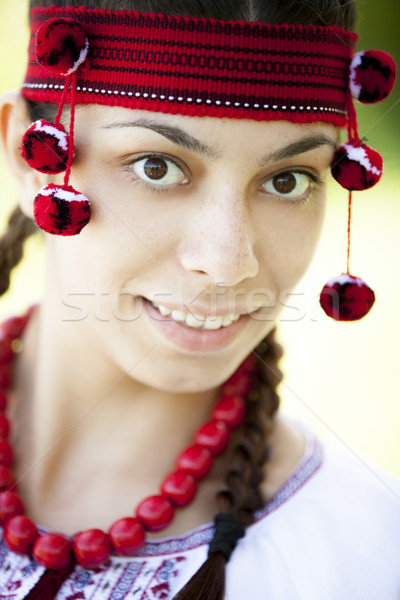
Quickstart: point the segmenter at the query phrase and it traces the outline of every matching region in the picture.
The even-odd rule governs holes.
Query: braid
[[[279,398],[276,392],[276,388],[282,378],[282,374],[276,364],[282,355],[281,347],[274,339],[273,330],[256,349],[258,369],[253,389],[249,396],[247,413],[245,421],[237,436],[231,457],[229,469],[226,476],[227,489],[218,493],[216,498],[219,511],[233,516],[240,525],[246,527],[254,521],[255,512],[264,507],[265,501],[260,488],[264,478],[264,467],[269,455],[267,439],[273,428],[273,419],[279,405]],[[175,596],[174,600],[222,600],[224,596],[225,580],[225,566],[228,559],[220,552],[212,552],[204,563],[180,592]]]
[[[16,207],[9,218],[7,228],[0,240],[0,295],[2,295],[8,290],[10,283],[10,275],[13,268],[21,261],[23,254],[23,247],[25,240],[38,230],[32,220],[23,214],[19,207]]]

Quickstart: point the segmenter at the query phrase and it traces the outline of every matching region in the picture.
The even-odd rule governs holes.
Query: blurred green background
[[[354,274],[363,277],[375,290],[377,298],[375,307],[365,319],[354,323],[338,323],[325,318],[318,306],[318,294],[325,281],[345,269],[347,200],[345,191],[335,184],[331,184],[326,223],[314,262],[296,291],[296,310],[290,307],[284,311],[279,324],[280,337],[285,349],[283,368],[286,376],[281,388],[284,412],[305,422],[324,438],[334,437],[352,448],[361,460],[371,460],[400,476],[400,438],[399,347],[400,329],[398,312],[400,304],[400,207],[399,197],[400,136],[400,84],[384,103],[373,106],[357,106],[360,135],[368,139],[368,143],[383,154],[385,166],[384,178],[376,188],[354,196],[351,269]],[[2,43],[0,50],[0,92],[19,87],[24,73],[27,41],[27,2],[23,0],[0,0],[0,28]],[[359,0],[359,49],[377,48],[389,51],[398,61],[400,54],[398,26],[400,22],[400,3],[396,0]],[[0,318],[20,312],[32,302],[40,300],[43,283],[43,249],[40,235],[27,244],[23,265],[13,276],[12,289],[0,302]],[[0,224],[3,228],[8,214],[17,199],[17,190],[2,159],[0,165],[1,204]]]

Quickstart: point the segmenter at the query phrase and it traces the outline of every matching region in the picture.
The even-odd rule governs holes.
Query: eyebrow
[[[216,148],[205,144],[179,127],[163,124],[156,120],[139,118],[131,121],[114,122],[102,127],[104,129],[118,129],[136,127],[140,127],[152,130],[176,144],[196,153],[212,159],[219,158],[220,154]],[[328,145],[336,149],[337,146],[333,138],[321,132],[316,132],[307,135],[262,157],[258,165],[260,167],[299,155],[325,145]]]
[[[266,155],[260,160],[259,167],[293,157],[310,151],[325,145],[328,145],[336,149],[337,145],[334,139],[327,135],[321,132],[317,132],[308,135],[293,142]]]
[[[213,147],[205,144],[193,136],[189,134],[182,129],[178,127],[163,124],[155,120],[143,119],[137,119],[129,122],[118,122],[112,123],[103,127],[105,129],[109,129],[133,127],[141,127],[152,130],[161,135],[162,135],[172,142],[208,158],[219,158],[219,152]]]

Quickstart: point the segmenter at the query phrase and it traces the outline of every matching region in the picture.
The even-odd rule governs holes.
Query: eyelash
[[[133,182],[139,185],[144,189],[153,193],[166,194],[175,191],[181,184],[175,184],[160,186],[150,184],[149,182],[145,181],[133,171],[132,167],[140,161],[153,158],[158,158],[174,164],[184,175],[184,170],[179,163],[170,156],[162,154],[151,153],[139,157],[129,163],[124,169],[128,172]],[[321,179],[317,176],[309,171],[297,169],[285,169],[267,178],[262,185],[264,185],[280,175],[289,174],[298,174],[307,176],[311,181],[305,193],[299,197],[288,197],[284,195],[280,195],[278,192],[274,193],[263,190],[261,193],[270,194],[279,199],[279,201],[286,204],[299,205],[308,203],[314,188],[321,184]]]

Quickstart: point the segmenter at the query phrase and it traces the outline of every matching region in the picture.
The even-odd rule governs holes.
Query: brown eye
[[[289,172],[287,173],[283,173],[275,176],[272,180],[273,185],[276,191],[281,194],[288,194],[295,190],[297,182],[295,177],[293,173]]]
[[[303,198],[311,189],[312,181],[316,182],[312,175],[306,173],[294,171],[285,171],[277,174],[262,184],[263,189],[270,194],[276,195],[281,197],[295,200]]]
[[[143,168],[144,172],[148,178],[158,180],[162,179],[166,175],[168,171],[168,167],[165,160],[161,158],[153,157],[152,158],[148,158],[144,164]]]
[[[182,170],[173,160],[160,156],[149,156],[136,160],[130,167],[138,178],[144,182],[160,188],[164,187],[173,186],[179,184],[184,184],[188,182],[188,180]]]

